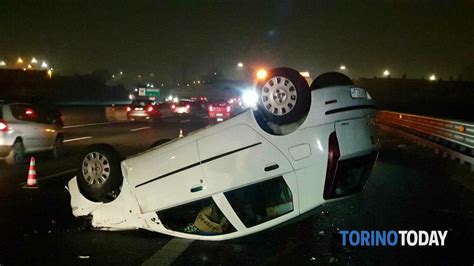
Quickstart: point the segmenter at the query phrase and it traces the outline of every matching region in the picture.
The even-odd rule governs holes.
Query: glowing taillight
[[[174,104],[170,107],[173,109],[177,108],[176,107]]]
[[[131,110],[131,107],[127,107],[126,110],[128,112],[132,111]]]
[[[213,111],[213,106],[211,104],[209,107],[209,111],[213,112],[211,111]]]
[[[231,107],[229,106],[227,106],[226,111],[229,112],[231,111]]]
[[[334,191],[336,186],[335,182],[335,178],[337,167],[338,161],[340,157],[340,151],[337,137],[336,132],[332,132],[329,137],[328,154],[328,158],[325,184],[323,198],[328,199],[333,198],[335,195]]]
[[[8,131],[8,124],[6,122],[2,121],[0,121],[0,132]]]
[[[186,105],[186,109],[189,109],[190,107],[190,105]]]
[[[150,106],[147,108],[147,112],[152,112],[153,111],[153,107],[151,106]]]
[[[30,115],[31,115],[35,112],[31,109],[26,109],[25,114]]]

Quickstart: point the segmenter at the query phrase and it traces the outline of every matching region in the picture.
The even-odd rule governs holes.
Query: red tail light
[[[151,106],[150,106],[147,108],[147,112],[152,112],[153,111],[153,107]]]
[[[190,107],[190,105],[186,105],[186,109],[189,109]]]
[[[27,110],[26,108],[25,114],[30,115],[31,115],[35,112],[31,109],[29,107]]]
[[[328,158],[326,177],[325,184],[323,199],[328,199],[334,196],[335,178],[338,162],[340,155],[340,151],[337,137],[336,132],[332,132],[329,137]]]
[[[8,131],[8,125],[5,121],[1,121],[0,119],[0,132],[4,132]]]
[[[170,107],[173,109],[177,108],[176,107],[174,104]]]
[[[213,112],[211,111],[213,111],[213,106],[211,104],[209,107],[209,111]]]
[[[227,106],[226,111],[229,112],[231,111],[231,107],[229,106]]]
[[[132,111],[131,110],[131,107],[127,107],[126,110],[128,112]]]

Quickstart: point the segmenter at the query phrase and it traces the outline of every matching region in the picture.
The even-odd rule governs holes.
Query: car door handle
[[[273,165],[266,166],[264,169],[266,172],[274,170],[279,168],[279,165],[277,164],[271,164]]]
[[[194,187],[190,189],[190,192],[194,193],[197,192],[201,191],[205,188],[202,186],[196,186],[198,187]]]

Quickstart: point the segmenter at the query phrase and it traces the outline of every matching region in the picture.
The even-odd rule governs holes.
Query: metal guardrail
[[[376,119],[378,124],[394,129],[416,136],[418,138],[410,138],[423,145],[434,149],[436,153],[443,151],[444,158],[449,154],[452,159],[458,158],[461,163],[468,162],[471,166],[471,170],[474,171],[474,124],[461,121],[442,119],[424,116],[402,113],[387,111],[379,111]]]

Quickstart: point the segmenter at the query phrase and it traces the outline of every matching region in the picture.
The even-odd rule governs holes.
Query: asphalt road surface
[[[255,235],[223,242],[189,241],[142,230],[113,232],[92,230],[86,220],[72,218],[68,194],[64,187],[66,183],[74,174],[77,163],[76,155],[86,146],[93,143],[109,143],[118,149],[124,157],[146,149],[157,139],[177,137],[181,128],[185,134],[205,126],[205,118],[173,117],[155,128],[144,122],[123,122],[66,128],[67,152],[62,160],[52,160],[48,154],[39,154],[37,161],[40,189],[34,191],[21,189],[21,183],[26,180],[27,164],[12,168],[0,165],[0,265],[24,264],[99,265],[163,265],[167,264],[184,265],[207,264],[243,265],[248,264],[318,264],[352,265],[381,264],[461,264],[474,265],[474,196],[472,192],[453,180],[453,175],[466,175],[474,178],[467,167],[434,155],[428,151],[388,133],[381,132],[382,148],[378,161],[364,191],[357,196],[325,205],[317,209],[313,215],[301,221]],[[449,230],[445,247],[342,247],[339,230]]]

